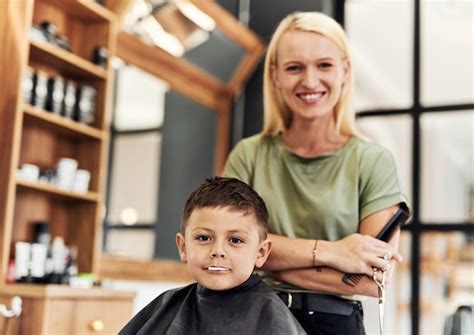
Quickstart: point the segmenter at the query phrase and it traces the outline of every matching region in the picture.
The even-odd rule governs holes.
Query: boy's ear
[[[271,251],[272,245],[271,241],[268,239],[264,240],[260,244],[256,261],[255,265],[257,268],[261,268],[263,266],[267,259]]]
[[[185,247],[185,240],[184,236],[180,233],[177,233],[176,236],[176,243],[180,258],[182,262],[187,262],[187,257]]]

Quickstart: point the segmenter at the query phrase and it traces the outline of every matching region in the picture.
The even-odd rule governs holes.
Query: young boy
[[[234,178],[215,177],[209,179],[192,192],[184,208],[181,224],[181,232],[176,235],[176,242],[181,260],[187,263],[188,270],[197,282],[185,287],[167,291],[159,296],[142,310],[123,328],[119,334],[250,334],[306,334],[278,296],[252,272],[264,264],[271,250],[271,243],[267,238],[267,228],[268,214],[265,204],[258,194],[246,184]]]

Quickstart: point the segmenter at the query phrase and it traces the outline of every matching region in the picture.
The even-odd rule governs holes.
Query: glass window
[[[421,118],[422,147],[421,186],[421,220],[425,222],[442,223],[472,221],[472,203],[474,199],[474,178],[473,174],[474,168],[473,164],[474,158],[474,111],[469,111],[423,114]]]
[[[413,66],[412,62],[413,20],[413,6],[412,1],[405,0],[393,1],[375,1],[347,0],[345,7],[345,27],[348,35],[352,56],[352,65],[355,73],[356,85],[355,103],[357,111],[378,109],[397,108],[407,108],[412,105],[412,80]]]
[[[472,305],[474,298],[474,284],[472,277],[474,262],[473,252],[474,244],[474,234],[467,235],[460,232],[450,233],[424,233],[421,240],[421,254],[420,307],[421,311],[420,324],[420,334],[442,334],[448,318],[462,305]],[[449,330],[449,334],[454,333]]]
[[[114,128],[121,131],[157,128],[162,126],[164,117],[165,101],[165,95],[169,88],[166,82],[134,66],[128,65],[124,65],[119,68],[116,75],[115,107],[114,112]]]
[[[124,18],[123,29],[128,32],[139,37],[145,43],[159,47],[175,57],[182,57],[190,63],[219,80],[225,83],[230,81],[241,62],[251,51],[242,48],[231,36],[228,32],[219,29],[218,24],[214,18],[203,10],[194,5],[189,1],[144,0],[136,1]],[[220,15],[215,10],[213,16]]]
[[[155,238],[155,232],[151,229],[128,229],[124,230],[120,229],[113,229],[108,231],[107,238],[107,244],[105,252],[109,254],[147,260],[152,259],[154,250]]]
[[[422,17],[421,22],[421,68],[422,72],[421,95],[422,103],[427,106],[432,105],[439,105],[473,103],[474,99],[474,57],[473,50],[474,32],[473,28],[474,16],[474,1],[438,0],[423,0],[421,10]]]
[[[161,134],[157,132],[116,135],[113,145],[113,150],[111,170],[111,179],[110,198],[107,216],[109,224],[126,224],[126,225],[155,223],[156,219],[158,202],[158,193],[159,165],[161,146]]]
[[[357,125],[363,134],[367,136],[371,140],[381,145],[391,151],[395,158],[400,179],[405,193],[410,200],[412,192],[411,188],[412,164],[412,122],[409,115],[403,115],[399,116],[367,117],[357,119]]]

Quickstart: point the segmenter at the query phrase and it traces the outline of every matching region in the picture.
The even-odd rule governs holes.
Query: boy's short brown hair
[[[193,211],[200,208],[227,208],[232,211],[242,211],[246,215],[254,215],[259,226],[259,235],[261,240],[266,239],[268,232],[268,221],[269,215],[265,204],[262,198],[247,184],[235,178],[217,177],[209,178],[192,192],[187,201],[182,214],[181,225],[181,233],[184,235],[187,222]]]

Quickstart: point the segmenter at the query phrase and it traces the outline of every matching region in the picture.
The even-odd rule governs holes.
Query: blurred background
[[[442,334],[447,317],[463,304],[474,305],[474,167],[473,163],[474,89],[473,42],[474,2],[466,0],[348,0],[344,1],[306,0],[289,1],[223,0],[217,2],[266,42],[280,19],[294,11],[321,11],[333,16],[344,25],[350,40],[356,77],[356,103],[358,125],[367,136],[391,150],[396,158],[403,185],[413,207],[413,219],[402,229],[401,252],[405,260],[397,269],[395,280],[389,288],[386,310],[386,334]],[[177,259],[172,237],[177,230],[169,228],[169,222],[177,222],[185,196],[200,180],[213,173],[212,158],[214,154],[212,143],[217,121],[211,112],[170,90],[167,83],[130,65],[122,64],[118,70],[111,156],[109,193],[104,245],[105,252],[126,254],[145,259],[156,258]],[[192,47],[180,47],[179,55],[225,81],[243,52],[218,31],[210,30],[196,34]],[[240,139],[259,132],[262,125],[262,65],[260,63],[233,104],[231,146]],[[207,155],[208,159],[177,161],[175,153],[184,151],[197,132],[209,140],[200,139],[199,155]],[[140,283],[143,290],[137,297],[136,311],[160,291],[175,286],[173,282],[160,284]],[[376,300],[369,299],[365,303],[366,330],[370,333],[378,333]],[[149,1],[154,4],[155,16],[159,20],[166,8],[166,2]],[[109,283],[113,287],[136,288],[137,282],[114,281]],[[199,125],[182,112],[191,107],[199,114]],[[134,19],[130,17],[128,30],[143,35],[146,29],[133,28]],[[175,136],[184,130],[193,136]],[[145,102],[142,93],[145,89],[148,93]],[[125,175],[129,182],[123,183]]]

